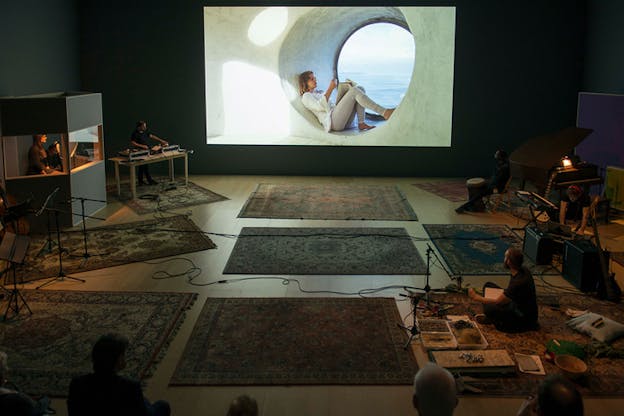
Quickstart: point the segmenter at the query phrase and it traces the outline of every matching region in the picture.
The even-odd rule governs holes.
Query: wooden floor
[[[352,227],[404,227],[411,236],[426,237],[422,223],[481,223],[506,224],[519,228],[525,223],[504,212],[457,215],[453,209],[458,205],[411,185],[418,182],[446,180],[421,178],[275,177],[245,176],[193,176],[190,180],[213,191],[228,197],[227,201],[183,209],[178,212],[192,211],[192,220],[204,231],[220,234],[237,234],[243,226],[287,227],[321,226]],[[178,260],[157,265],[138,263],[78,274],[85,282],[62,281],[45,288],[51,290],[180,291],[199,293],[199,299],[191,309],[152,378],[147,380],[146,396],[151,399],[165,399],[171,402],[174,415],[225,415],[230,399],[245,393],[257,398],[261,415],[281,416],[334,415],[413,415],[410,386],[306,386],[284,387],[279,386],[239,387],[167,387],[206,297],[283,297],[311,296],[300,292],[295,285],[286,285],[274,280],[258,280],[200,287],[190,285],[185,277],[157,280],[152,278],[154,272],[164,270],[174,274],[184,271],[188,265]],[[377,221],[339,221],[252,219],[238,219],[237,214],[258,183],[344,183],[397,185],[406,196],[419,218],[419,222]],[[424,276],[343,276],[336,280],[326,276],[306,276],[300,279],[305,290],[355,291],[392,284],[424,287]],[[203,272],[194,282],[199,283],[239,277],[235,275],[221,275],[235,239],[210,235],[219,248],[180,256],[191,259]],[[523,399],[462,397],[455,415],[514,415]],[[611,415],[622,414],[624,398],[611,399],[586,399],[586,415]],[[97,215],[107,216],[106,224],[136,220],[141,218],[120,202],[113,202]],[[614,224],[604,228],[603,244],[612,250],[624,250],[624,227]],[[432,270],[431,287],[446,286],[451,281],[444,271],[437,267]],[[390,290],[377,295],[396,298],[402,317],[408,314],[410,306],[398,296],[400,291]],[[53,400],[53,406],[59,415],[66,415],[65,400]],[[486,278],[470,278],[473,286],[481,285]],[[424,258],[426,242],[415,242]],[[495,277],[504,285],[508,280],[504,277]],[[568,285],[562,278],[557,284]],[[94,222],[87,226],[102,225]]]

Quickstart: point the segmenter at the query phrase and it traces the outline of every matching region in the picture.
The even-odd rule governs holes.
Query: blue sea
[[[409,86],[411,79],[411,68],[407,71],[396,71],[392,72],[379,70],[375,71],[373,67],[373,70],[364,72],[348,71],[343,71],[339,72],[339,80],[342,82],[349,78],[365,88],[367,95],[379,104],[387,108],[393,108],[398,106],[405,94]]]

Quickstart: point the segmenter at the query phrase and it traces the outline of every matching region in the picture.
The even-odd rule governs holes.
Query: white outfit
[[[330,132],[331,122],[331,113],[334,107],[333,103],[327,101],[322,91],[316,91],[312,92],[307,92],[302,95],[302,104],[315,115],[324,128],[326,132]]]
[[[338,104],[336,105],[326,99],[322,91],[307,92],[302,95],[302,104],[308,109],[313,112],[326,131],[341,131],[350,126],[356,114],[357,114],[359,124],[365,122],[365,108],[371,109],[381,115],[387,110],[373,101],[366,95],[364,89],[360,86],[354,86],[349,83],[340,83],[338,87]]]

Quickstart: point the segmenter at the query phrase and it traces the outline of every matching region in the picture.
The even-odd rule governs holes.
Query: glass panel
[[[67,172],[67,166],[62,156],[64,153],[64,138],[62,134],[46,134],[11,136],[6,136],[2,137],[4,164],[6,178],[25,176],[59,174]]]
[[[103,156],[101,151],[102,147],[101,143],[102,139],[102,126],[94,126],[84,129],[68,133],[69,139],[69,157],[71,169],[73,170],[86,165],[90,163],[102,160]]]

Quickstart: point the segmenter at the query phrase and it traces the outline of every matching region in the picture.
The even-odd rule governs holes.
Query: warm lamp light
[[[561,161],[563,167],[566,168],[572,167],[572,162],[569,158],[568,156],[564,156]]]

